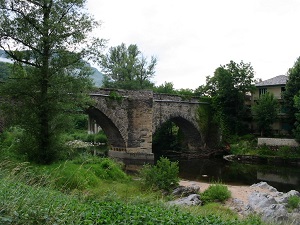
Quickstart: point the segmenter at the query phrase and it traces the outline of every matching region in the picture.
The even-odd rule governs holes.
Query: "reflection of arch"
[[[108,117],[102,112],[100,110],[93,107],[90,107],[87,111],[87,112],[97,123],[102,128],[106,135],[110,144],[114,147],[117,148],[126,148],[126,144],[124,139],[121,134],[119,130],[109,117]]]
[[[154,128],[155,132],[160,128],[162,124],[168,121],[171,121],[175,123],[182,131],[184,135],[185,141],[187,143],[189,151],[190,150],[199,150],[202,146],[202,142],[201,135],[198,129],[193,122],[191,122],[181,116],[174,116],[176,117],[172,117],[160,124],[159,127]]]

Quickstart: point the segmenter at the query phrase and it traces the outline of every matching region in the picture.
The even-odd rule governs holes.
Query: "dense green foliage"
[[[230,63],[223,66],[218,67],[215,71],[213,77],[207,77],[207,81],[205,87],[199,87],[197,91],[203,95],[206,95],[212,97],[212,105],[215,112],[215,120],[219,125],[221,129],[223,140],[227,141],[230,135],[239,134],[243,133],[247,130],[244,124],[245,119],[250,112],[248,112],[244,104],[246,93],[251,91],[254,87],[253,84],[254,72],[252,67],[250,63],[244,63],[243,61],[238,64],[230,60]]]
[[[219,202],[223,202],[230,198],[231,197],[231,193],[226,186],[222,184],[217,183],[209,186],[201,195],[201,200],[205,203],[219,201]]]
[[[14,119],[12,122],[24,129],[23,136],[20,140],[22,147],[23,154],[27,156],[29,160],[44,164],[48,164],[59,158],[59,153],[65,150],[60,139],[61,134],[67,130],[70,120],[69,115],[85,107],[88,100],[88,92],[92,82],[89,78],[91,71],[83,60],[97,54],[99,49],[103,44],[102,40],[90,40],[88,35],[98,24],[84,9],[85,0],[71,0],[55,1],[51,0],[33,1],[8,1],[0,0],[0,46],[14,63],[10,77],[1,87],[1,95],[5,100],[5,114]]]
[[[296,121],[296,115],[294,115],[300,111],[296,108],[294,102],[294,96],[298,95],[298,94],[300,90],[300,57],[299,57],[294,64],[292,68],[289,69],[287,75],[288,75],[288,79],[285,87],[285,91],[283,92],[283,96],[286,114],[287,114],[289,124],[294,125]]]
[[[216,224],[220,224],[224,225],[229,224],[261,224],[259,220],[240,221],[238,220],[226,220],[214,215],[202,216],[200,215],[196,216],[182,211],[176,207],[168,207],[158,203],[154,204],[142,203],[129,204],[125,202],[121,202],[117,201],[113,202],[93,201],[83,201],[75,196],[65,195],[58,192],[41,188],[34,188],[5,180],[0,185],[0,192],[4,193],[0,198],[3,205],[0,207],[6,210],[1,210],[2,214],[0,218],[2,224],[93,224]]]
[[[201,130],[201,133],[204,144],[206,145],[210,129],[212,125],[213,115],[213,110],[211,106],[211,99],[207,97],[202,97],[200,100],[200,102],[206,103],[208,104],[203,104],[199,105],[197,113],[197,123],[198,123]]]
[[[172,121],[168,121],[168,122],[162,124],[160,128],[157,130],[153,136],[153,140],[152,146],[153,152],[157,153],[161,153],[165,150],[169,150],[180,151],[187,148],[188,147],[184,145],[184,137],[182,132],[178,126],[174,123]]]
[[[271,157],[290,158],[300,158],[300,148],[291,147],[287,146],[283,146],[276,148],[263,145],[264,146],[257,146],[256,140],[252,139],[248,139],[250,140],[241,140],[235,143],[231,144],[231,151],[230,149],[231,154],[240,155],[251,155],[265,157]]]
[[[9,76],[11,68],[11,65],[9,63],[1,62],[0,63],[0,82],[6,81]]]
[[[150,79],[154,76],[156,63],[156,58],[152,56],[150,61],[148,64],[147,58],[143,56],[137,45],[132,44],[127,47],[123,42],[121,45],[115,47],[111,47],[106,55],[102,55],[102,56],[99,62],[104,74],[103,87],[114,88],[129,89],[133,90],[146,89],[152,89],[153,85]]]
[[[275,99],[273,94],[268,92],[265,94],[260,96],[260,97],[257,101],[252,107],[253,115],[254,119],[257,123],[260,133],[261,131],[261,136],[265,136],[272,133],[271,130],[271,126],[275,121],[277,117],[278,107],[278,103],[277,99]]]
[[[179,171],[178,162],[171,162],[169,159],[162,157],[157,161],[156,165],[145,165],[140,172],[143,184],[143,186],[147,188],[151,188],[161,190],[169,191],[173,188],[177,186],[179,182],[179,178],[178,175]]]
[[[295,113],[295,120],[296,118],[294,133],[295,137],[298,142],[300,142],[300,90],[298,94],[294,96],[294,105],[297,111]]]
[[[139,202],[134,204],[117,201],[107,201],[107,202],[96,200],[82,200],[75,195],[68,195],[46,188],[29,186],[3,178],[0,184],[0,199],[1,203],[0,210],[0,221],[2,225],[15,224],[108,224],[205,224],[220,224],[224,225],[229,224],[233,225],[238,224],[262,224],[258,221],[251,223],[255,221],[226,220],[214,215],[203,216],[199,215],[197,216],[182,211],[176,207],[168,207],[160,203],[152,204]]]

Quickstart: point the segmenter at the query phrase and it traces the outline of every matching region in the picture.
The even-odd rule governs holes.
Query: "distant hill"
[[[0,49],[0,79],[3,78],[7,77],[8,73],[7,75],[8,70],[5,67],[5,62],[11,62],[11,60],[7,59],[6,55],[4,51]],[[92,73],[91,77],[93,80],[96,87],[98,87],[102,86],[103,78],[103,74],[96,68],[89,65],[91,64],[87,64],[92,68],[93,74]],[[5,74],[4,72],[5,70]]]
[[[91,67],[93,71],[93,75],[92,73],[91,77],[93,80],[96,87],[101,87],[103,83],[103,75],[97,68],[93,67]]]

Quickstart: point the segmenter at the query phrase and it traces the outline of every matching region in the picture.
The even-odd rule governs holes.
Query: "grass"
[[[141,188],[140,181],[132,179],[125,174],[125,178],[115,177],[108,177],[104,178],[97,175],[99,173],[97,165],[101,168],[106,169],[116,167],[122,172],[120,165],[110,160],[91,157],[88,161],[83,161],[82,157],[72,161],[68,161],[46,166],[39,166],[26,163],[8,161],[3,161],[0,165],[0,224],[114,224],[233,224],[261,224],[238,219],[236,214],[216,203],[208,204],[203,207],[193,207],[189,208],[169,206],[165,203],[166,197],[161,194],[161,192],[146,191]]]
[[[231,193],[226,186],[220,183],[216,183],[211,185],[201,194],[201,199],[204,203],[215,202],[224,202],[231,197]]]
[[[231,144],[231,154],[238,155],[252,155],[266,157],[278,157],[287,159],[290,158],[300,158],[300,148],[291,147],[287,146],[281,146],[277,148],[274,148],[266,146],[257,146],[255,145],[257,144],[250,140],[239,140],[239,141],[233,144]]]
[[[300,203],[300,197],[298,196],[290,196],[288,199],[287,207],[292,210],[298,208]]]

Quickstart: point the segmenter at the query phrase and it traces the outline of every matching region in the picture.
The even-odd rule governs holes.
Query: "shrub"
[[[300,197],[293,195],[295,196],[290,196],[288,200],[287,206],[289,209],[293,209],[298,208],[300,201]]]
[[[205,203],[219,201],[219,202],[223,202],[229,198],[231,197],[231,193],[228,189],[227,186],[220,184],[212,184],[214,185],[210,185],[209,188],[204,191],[201,195],[201,200]]]
[[[169,159],[162,157],[157,161],[157,164],[153,166],[149,165],[145,165],[140,172],[142,180],[142,183],[144,187],[156,189],[161,190],[169,191],[173,188],[177,186],[179,182],[179,178],[178,175],[179,171],[178,162],[171,162]]]

